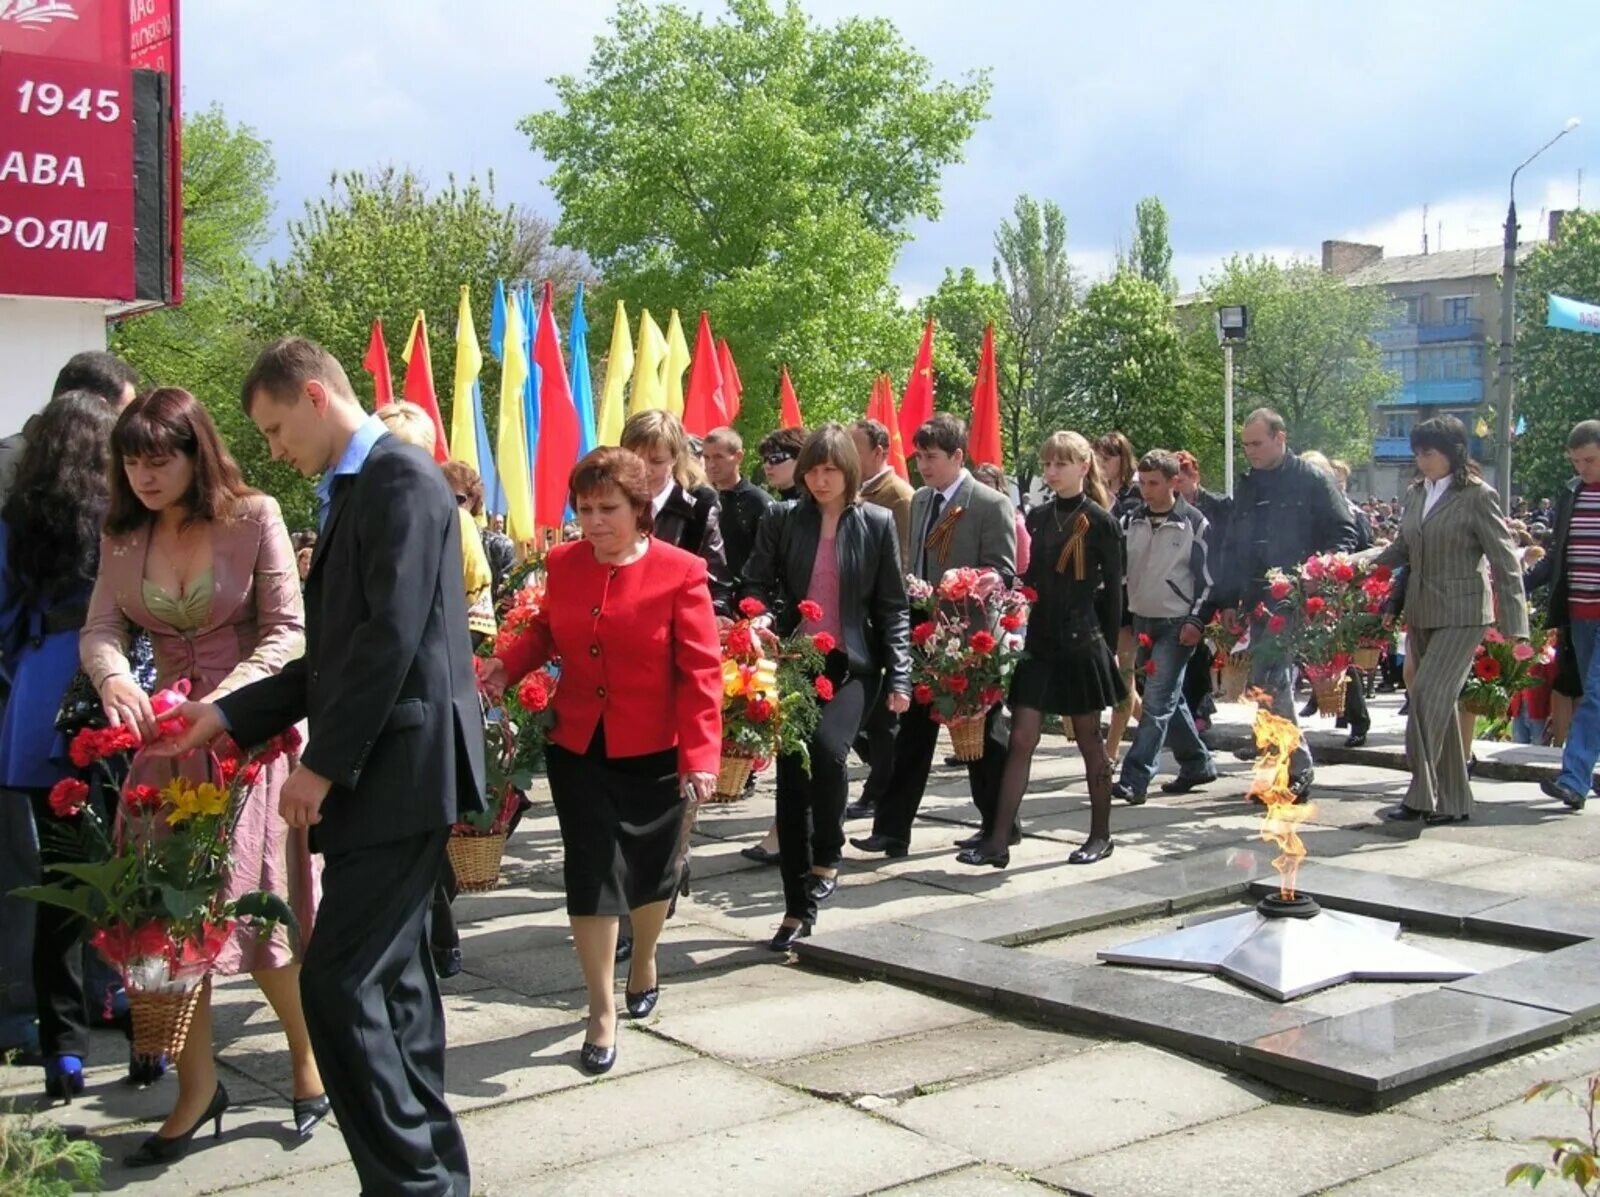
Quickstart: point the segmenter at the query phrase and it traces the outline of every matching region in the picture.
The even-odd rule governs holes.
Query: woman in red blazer
[[[584,539],[559,546],[548,555],[544,610],[523,636],[486,667],[483,681],[493,693],[555,657],[561,658],[561,677],[553,702],[555,722],[547,752],[548,777],[563,840],[567,909],[588,992],[590,1016],[580,1064],[591,1073],[608,1072],[615,1060],[616,1017],[613,974],[619,916],[630,912],[636,945],[625,990],[628,1013],[637,1018],[650,1014],[658,999],[655,948],[678,877],[692,805],[711,796],[720,754],[722,688],[719,638],[703,558],[651,538],[652,506],[645,465],[636,455],[618,448],[600,448],[577,463],[569,483]]]

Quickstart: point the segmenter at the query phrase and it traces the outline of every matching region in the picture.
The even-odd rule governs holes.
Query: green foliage
[[[1022,494],[1027,491],[1035,472],[1037,447],[1043,438],[1060,427],[1063,409],[1050,366],[1058,354],[1074,298],[1074,279],[1067,260],[1065,218],[1057,204],[1047,200],[1040,203],[1023,194],[1014,205],[1015,222],[1003,220],[994,237],[994,275],[1004,297],[1008,326],[1003,337],[997,327],[997,361],[1002,433],[1010,467]]]
[[[1116,429],[1126,433],[1140,454],[1152,448],[1188,448],[1193,430],[1186,407],[1178,400],[1186,367],[1170,298],[1161,287],[1126,268],[1089,288],[1081,304],[1069,315],[1055,373],[1063,410],[1063,425],[1093,437]]]
[[[1154,283],[1169,295],[1175,295],[1177,290],[1176,281],[1171,269],[1172,252],[1169,237],[1169,220],[1166,210],[1158,197],[1148,196],[1139,200],[1136,209],[1134,237],[1127,264],[1131,270],[1146,280]]]
[[[767,0],[729,0],[727,17],[711,21],[677,6],[622,0],[582,75],[555,78],[556,108],[525,117],[520,126],[553,169],[549,183],[562,209],[557,238],[587,254],[608,280],[593,309],[608,316],[616,298],[626,299],[633,320],[643,305],[664,323],[667,310],[711,311],[716,331],[730,340],[745,386],[742,427],[758,434],[776,425],[778,369],[787,362],[809,423],[861,413],[878,369],[903,371],[915,350],[917,329],[899,304],[890,274],[912,220],[937,217],[940,173],[960,152],[984,111],[990,84],[981,73],[959,84],[932,81],[930,65],[883,19],[849,18],[827,28],[812,23],[797,2],[776,10]]]
[[[1251,314],[1249,340],[1235,351],[1235,412],[1240,421],[1254,407],[1267,406],[1280,411],[1288,423],[1291,446],[1357,461],[1371,456],[1373,406],[1396,391],[1397,378],[1383,369],[1374,336],[1388,318],[1389,302],[1380,288],[1354,288],[1309,261],[1294,260],[1284,265],[1270,259],[1235,256],[1203,284],[1198,319],[1190,339],[1191,362],[1206,393],[1222,396],[1222,356],[1209,329],[1211,314],[1218,305],[1247,304]]]
[[[1585,1197],[1600,1197],[1600,1075],[1586,1080],[1581,1096],[1555,1082],[1542,1082],[1529,1089],[1523,1096],[1525,1102],[1559,1097],[1579,1107],[1586,1116],[1586,1137],[1556,1136],[1541,1136],[1536,1139],[1550,1149],[1550,1164],[1522,1162],[1509,1169],[1505,1177],[1507,1187],[1523,1181],[1535,1189],[1547,1177],[1565,1179]]]
[[[1549,293],[1600,303],[1600,211],[1570,212],[1563,220],[1558,241],[1541,243],[1518,268],[1517,284],[1518,324],[1515,349],[1518,374],[1515,414],[1525,419],[1526,429],[1513,446],[1515,485],[1522,494],[1539,497],[1551,496],[1572,474],[1565,452],[1566,438],[1577,421],[1594,418],[1600,406],[1600,336],[1546,327]]]
[[[928,310],[935,320],[934,359],[935,408],[968,417],[977,364],[985,327],[992,322],[995,328],[997,362],[1010,360],[1012,350],[1005,294],[997,283],[982,281],[972,267],[964,267],[958,272],[948,268],[935,294],[929,299]]]
[[[98,1145],[86,1138],[72,1139],[62,1126],[29,1110],[18,1112],[14,1100],[8,1100],[6,1110],[0,1116],[0,1197],[63,1197],[76,1192],[97,1192],[101,1190],[102,1155]],[[9,1068],[15,1061],[9,1054],[3,1063]]]

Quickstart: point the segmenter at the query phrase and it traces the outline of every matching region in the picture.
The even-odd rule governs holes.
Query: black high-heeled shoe
[[[637,993],[625,991],[625,1005],[629,1017],[636,1020],[648,1017],[654,1011],[659,1001],[660,989],[657,985]]]
[[[580,1051],[580,1066],[584,1072],[590,1075],[602,1075],[610,1071],[615,1064],[617,1053],[615,1046],[601,1046],[585,1042]]]
[[[980,843],[967,848],[956,855],[956,860],[965,865],[976,867],[991,867],[1003,870],[1008,867],[1010,855],[1009,848],[991,852]]]
[[[799,940],[810,936],[812,928],[810,923],[802,922],[794,926],[781,925],[778,931],[769,942],[769,948],[774,951],[785,952],[790,951]]]
[[[328,1097],[325,1093],[314,1097],[302,1099],[297,1097],[292,1100],[292,1112],[297,1136],[302,1139],[308,1138],[316,1126],[327,1118],[331,1112],[331,1104]]]
[[[1068,863],[1075,865],[1086,865],[1095,863],[1110,856],[1114,850],[1114,843],[1108,839],[1097,845],[1096,841],[1091,840],[1072,852],[1068,858]]]
[[[230,1104],[226,1089],[219,1079],[211,1101],[194,1125],[184,1134],[171,1138],[156,1134],[149,1135],[137,1149],[123,1160],[124,1166],[131,1168],[147,1167],[179,1161],[187,1155],[197,1132],[209,1121],[214,1125],[214,1138],[220,1138],[223,1114]]]

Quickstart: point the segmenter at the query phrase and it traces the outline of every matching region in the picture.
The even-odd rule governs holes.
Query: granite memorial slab
[[[1495,969],[1446,986],[1449,990],[1486,996],[1536,1007],[1569,1016],[1578,1023],[1600,1016],[1600,941],[1587,941]]]

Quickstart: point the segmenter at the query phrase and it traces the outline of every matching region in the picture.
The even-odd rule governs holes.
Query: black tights
[[[985,849],[998,853],[1007,847],[1007,834],[1017,818],[1030,778],[1032,760],[1040,738],[1043,720],[1042,712],[1032,707],[1012,707],[1010,735],[996,816]],[[1091,820],[1087,847],[1110,839],[1110,820],[1112,773],[1100,724],[1100,712],[1069,716],[1073,734],[1084,761],[1091,804]]]

